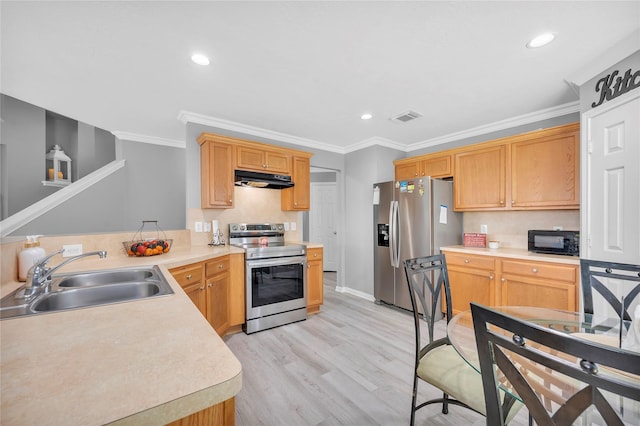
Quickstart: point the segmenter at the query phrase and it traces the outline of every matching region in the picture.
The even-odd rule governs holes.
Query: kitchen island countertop
[[[0,321],[1,355],[1,424],[77,425],[120,424],[164,424],[232,398],[239,392],[242,384],[242,365],[197,309],[168,271],[171,268],[243,251],[232,246],[177,248],[160,256],[138,258],[116,255],[101,259],[90,257],[71,263],[60,269],[60,273],[158,264],[174,291],[173,295],[82,309],[10,319]],[[23,283],[3,283],[3,293],[18,286]]]

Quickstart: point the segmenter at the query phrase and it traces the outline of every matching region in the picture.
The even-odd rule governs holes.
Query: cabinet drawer
[[[493,270],[495,269],[495,259],[490,256],[484,256],[472,255],[460,253],[452,253],[449,252],[445,253],[446,261],[448,266],[460,266],[476,268],[480,269]]]
[[[322,259],[323,257],[323,249],[321,248],[309,248],[311,249],[307,249],[307,260],[309,261]]]
[[[577,266],[555,264],[539,262],[531,262],[512,260],[502,260],[502,274],[513,274],[531,277],[549,279],[556,281],[564,281],[573,283],[577,282]]]
[[[205,264],[205,274],[207,278],[208,278],[216,274],[224,272],[229,270],[229,260],[228,256],[210,261]]]
[[[183,287],[202,281],[202,273],[203,269],[201,264],[196,264],[183,267],[175,268],[170,270],[170,272],[177,282]]]

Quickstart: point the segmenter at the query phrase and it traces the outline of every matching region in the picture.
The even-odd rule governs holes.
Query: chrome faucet
[[[53,257],[64,252],[64,249],[61,249],[40,260],[40,261],[30,268],[27,274],[26,283],[23,291],[16,292],[16,298],[30,298],[38,294],[50,291],[51,276],[59,269],[67,264],[81,258],[96,255],[104,259],[108,253],[104,250],[84,253],[70,258],[52,268],[47,266],[47,262]]]

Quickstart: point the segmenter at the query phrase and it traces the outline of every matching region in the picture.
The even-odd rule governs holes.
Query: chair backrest
[[[445,257],[443,254],[404,260],[405,272],[408,284],[416,331],[416,340],[417,348],[420,348],[420,316],[426,321],[430,344],[434,339],[434,321],[440,317],[441,307],[440,296],[444,297],[447,308],[447,322],[449,322],[451,315],[450,289]]]
[[[631,321],[633,310],[629,308],[640,303],[640,266],[602,261],[581,259],[581,281],[583,297],[583,313],[599,315],[599,303],[604,304],[604,308],[608,305],[616,316],[627,321]],[[600,314],[605,317],[611,317],[612,313],[608,310]]]
[[[484,389],[488,425],[503,425],[498,387],[511,389],[517,393],[538,425],[569,425],[588,410],[591,418],[601,417],[607,425],[622,424],[617,405],[625,402],[618,395],[640,402],[640,353],[633,352],[592,342],[510,316],[471,302],[471,309]]]

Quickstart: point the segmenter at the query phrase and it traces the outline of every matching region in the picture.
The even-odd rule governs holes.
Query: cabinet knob
[[[229,202],[231,203],[234,201],[231,199],[229,199]]]
[[[190,274],[185,277],[187,280],[188,280],[192,278],[192,275]]]
[[[532,268],[532,272],[535,273],[539,272],[538,271],[537,268]]]
[[[223,264],[219,264],[218,267],[218,269],[223,269],[224,265]]]
[[[501,278],[501,282],[505,283],[504,282],[506,281],[505,278]]]
[[[514,200],[512,200],[511,203],[513,205],[517,202]]]
[[[213,283],[207,283],[209,284],[206,286],[211,287],[213,286]]]
[[[465,264],[469,263],[469,261],[470,260],[466,259],[464,261]]]
[[[499,202],[501,205],[505,203],[504,202],[503,200],[499,200],[501,201]]]
[[[199,288],[201,291],[202,291],[206,288],[203,286]]]
[[[488,278],[490,279],[488,280],[493,280],[494,278],[494,277],[491,273]]]
[[[307,263],[307,268],[310,269],[311,265]]]

